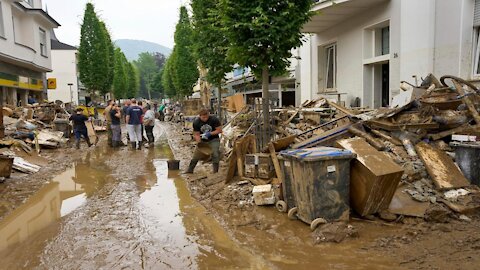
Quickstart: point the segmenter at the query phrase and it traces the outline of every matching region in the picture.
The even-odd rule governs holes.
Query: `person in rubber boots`
[[[213,172],[217,173],[219,169],[220,155],[220,140],[219,136],[222,132],[222,125],[217,117],[210,114],[208,109],[203,109],[199,112],[199,116],[193,121],[194,138],[197,143],[204,142],[208,144],[212,152]],[[197,150],[196,150],[190,163],[188,169],[186,172],[192,174],[196,166],[201,157],[201,153]]]
[[[76,110],[76,114],[71,115],[69,120],[73,122],[73,129],[75,137],[75,145],[77,149],[80,149],[80,144],[81,136],[82,138],[83,136],[87,143],[88,147],[90,147],[91,143],[89,139],[87,128],[85,122],[89,120],[88,119],[83,113],[83,109],[81,108],[77,108]]]

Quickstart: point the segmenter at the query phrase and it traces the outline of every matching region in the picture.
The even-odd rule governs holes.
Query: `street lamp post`
[[[68,85],[70,88],[70,98],[72,104],[73,102],[73,96],[72,89],[73,83],[68,83]]]

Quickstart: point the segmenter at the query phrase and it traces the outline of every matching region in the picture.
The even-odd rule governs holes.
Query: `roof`
[[[51,50],[78,50],[77,47],[66,44],[61,42],[56,39],[51,38]]]

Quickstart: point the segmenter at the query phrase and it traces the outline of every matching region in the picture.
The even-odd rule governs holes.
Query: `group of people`
[[[107,122],[108,142],[109,145],[115,148],[124,145],[122,141],[122,131],[121,126],[122,120],[126,124],[127,134],[127,138],[130,142],[133,149],[141,150],[144,139],[143,133],[145,132],[147,136],[147,141],[150,146],[154,143],[154,138],[153,131],[155,124],[155,113],[151,105],[147,104],[144,105],[142,101],[138,101],[134,99],[124,101],[123,108],[113,100],[108,100],[104,113],[105,118]]]

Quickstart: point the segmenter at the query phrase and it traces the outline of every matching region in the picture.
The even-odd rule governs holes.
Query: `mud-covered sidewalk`
[[[339,244],[323,242],[324,238],[336,239],[346,237],[339,228],[332,227],[321,235],[317,232],[312,233],[307,225],[299,221],[292,221],[272,207],[258,207],[253,205],[251,197],[252,186],[248,183],[236,182],[225,185],[225,174],[211,175],[211,164],[200,165],[193,176],[185,176],[167,171],[166,160],[175,157],[181,160],[182,167],[187,166],[192,150],[190,134],[183,134],[179,125],[158,122],[155,129],[156,142],[155,147],[135,152],[127,148],[112,150],[107,147],[103,138],[98,146],[78,152],[68,149],[48,153],[48,164],[38,173],[31,176],[20,176],[0,185],[3,205],[0,233],[9,246],[0,255],[3,259],[0,269],[333,269],[476,269],[480,262],[478,255],[480,241],[478,217],[469,222],[453,221],[449,223],[427,223],[405,218],[401,223],[386,223],[382,221],[351,221],[351,235]]]

